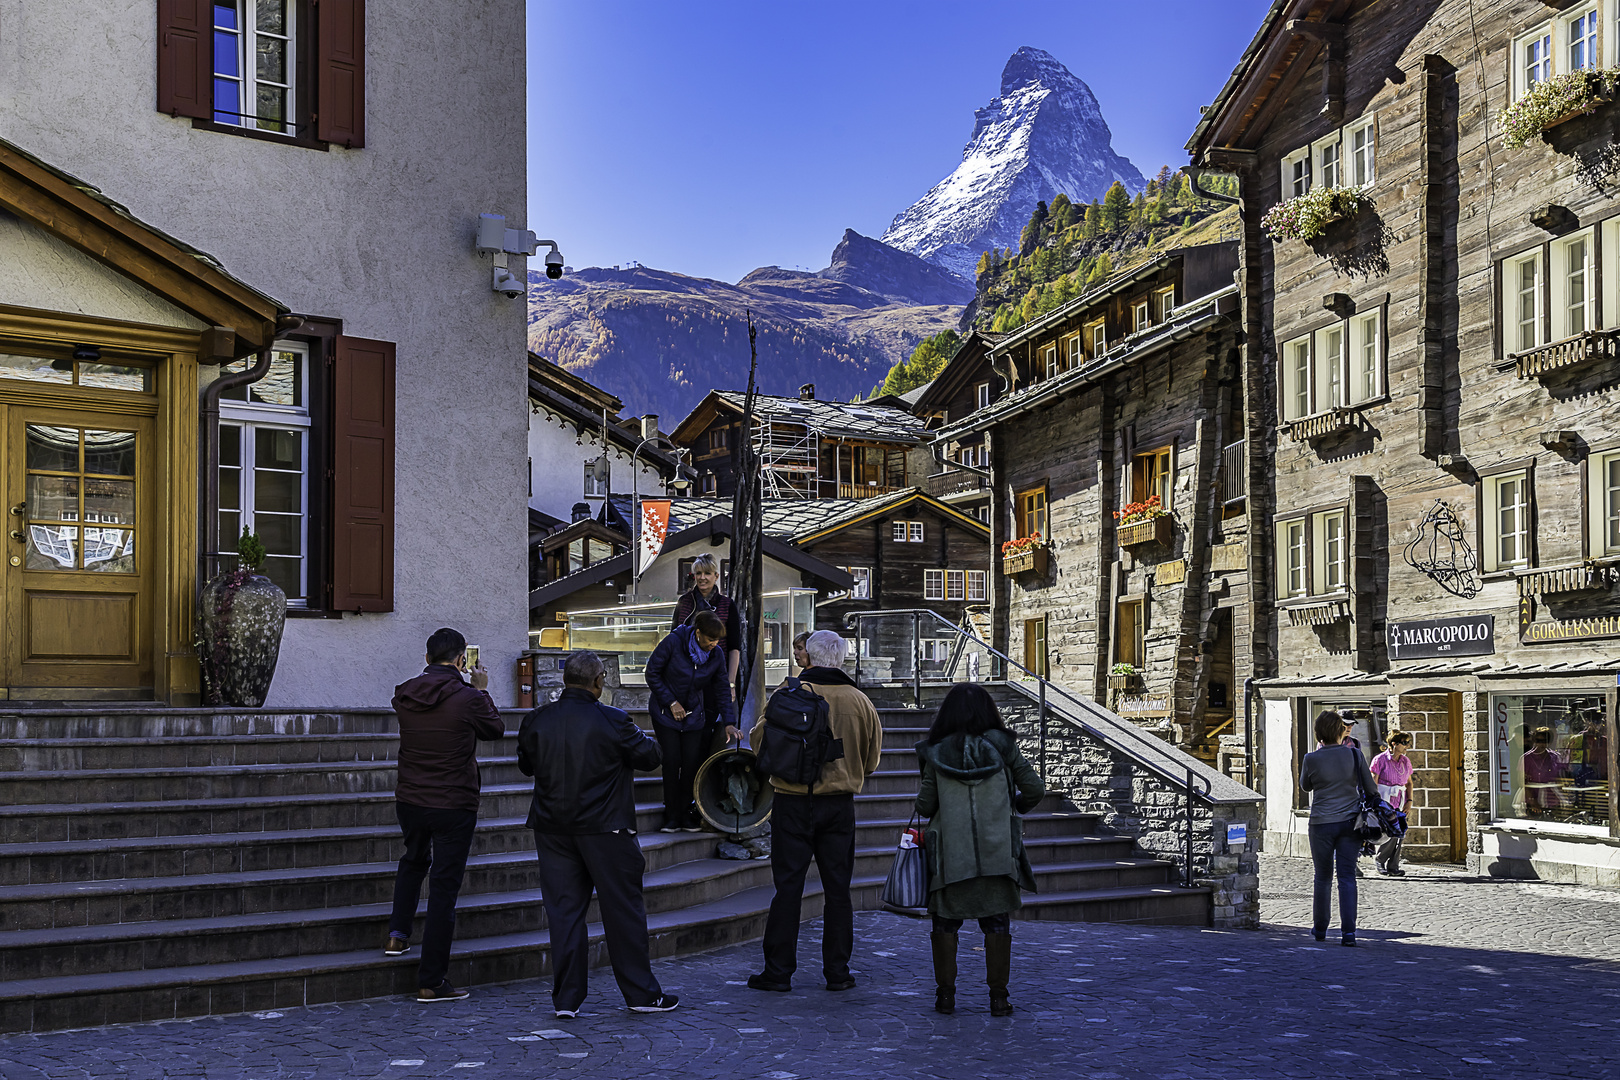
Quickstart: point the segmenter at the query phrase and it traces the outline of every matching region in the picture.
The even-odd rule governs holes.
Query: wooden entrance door
[[[5,409],[6,558],[3,603],[5,689],[9,698],[137,698],[151,695],[153,677],[150,609],[154,574],[152,513],[154,453],[151,419],[86,411],[12,406]]]
[[[1464,746],[1462,695],[1456,691],[1447,694],[1448,714],[1450,812],[1450,857],[1452,862],[1462,862],[1466,860],[1469,817],[1465,795],[1466,761]]]

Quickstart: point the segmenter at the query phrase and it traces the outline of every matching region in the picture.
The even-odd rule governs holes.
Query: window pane
[[[220,545],[222,549],[233,550],[241,533],[241,515],[234,511],[222,511],[219,515],[219,527]]]
[[[286,0],[257,0],[255,7],[256,17],[256,26],[259,31],[280,35],[286,35]]]
[[[1610,549],[1620,549],[1620,455],[1607,460],[1605,464],[1606,545]]]
[[[232,467],[239,467],[241,463],[241,428],[236,425],[222,424],[220,428],[220,461],[223,466]]]
[[[302,441],[302,432],[282,429],[258,428],[254,430],[256,447],[255,464],[260,470],[264,468],[302,471],[303,464]]]
[[[80,363],[78,367],[78,382],[80,386],[135,392],[152,392],[152,369],[135,365],[122,365],[91,363]]]
[[[284,513],[300,513],[302,509],[302,474],[257,470],[254,479],[254,507],[256,511]]]
[[[113,480],[90,478],[85,481],[84,508],[84,520],[87,524],[122,525],[133,525],[135,521],[135,485],[133,480]]]
[[[1582,695],[1491,696],[1493,755],[1491,775],[1502,777],[1502,786],[1494,790],[1496,817],[1521,817],[1587,825],[1607,825],[1611,759],[1604,719],[1606,704],[1601,693]]]
[[[50,525],[31,525],[27,529],[28,539],[25,558],[25,568],[33,570],[70,570],[77,568],[77,558],[79,531],[78,526]]]
[[[84,434],[85,472],[121,476],[133,476],[135,472],[135,436],[133,432],[85,430]]]
[[[1565,247],[1567,273],[1565,289],[1566,316],[1563,336],[1571,336],[1585,332],[1587,328],[1587,278],[1588,248],[1586,239],[1582,238],[1571,242]]]
[[[305,598],[302,582],[302,559],[270,556],[263,563],[262,572],[274,582],[285,593],[289,600]]]
[[[84,531],[83,548],[84,569],[95,572],[122,573],[131,573],[135,572],[134,530],[90,527],[86,527]]]
[[[26,513],[29,521],[53,521],[71,522],[79,520],[79,479],[75,477],[34,476],[28,476],[28,487]]]
[[[290,555],[302,555],[302,517],[297,515],[255,513],[252,526],[269,554]]]
[[[71,384],[72,372],[66,361],[53,361],[47,358],[0,353],[0,378],[13,379],[55,384]],[[59,362],[64,368],[56,367]]]
[[[1597,39],[1597,27],[1598,13],[1593,11],[1574,19],[1568,24],[1569,42],[1569,70],[1577,70],[1596,67],[1598,58]]]
[[[1532,258],[1523,261],[1518,265],[1517,286],[1517,311],[1518,333],[1517,351],[1525,351],[1539,346],[1539,260]]]
[[[26,428],[26,466],[29,470],[77,472],[79,464],[79,429],[30,424]]]
[[[256,107],[257,125],[260,129],[281,132],[286,131],[286,126],[283,122],[286,117],[286,93],[284,89],[261,83],[256,86]]]

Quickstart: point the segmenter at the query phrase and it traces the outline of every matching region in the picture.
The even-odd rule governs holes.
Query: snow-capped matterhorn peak
[[[958,168],[892,221],[881,241],[924,258],[972,281],[981,253],[992,248],[1018,247],[1020,232],[1040,199],[1049,201],[1060,192],[1079,203],[1099,199],[1117,179],[1133,194],[1147,186],[1138,168],[1111,148],[1111,133],[1091,89],[1046,51],[1022,46],[1010,57],[1003,71],[999,96],[975,113],[975,126]]]

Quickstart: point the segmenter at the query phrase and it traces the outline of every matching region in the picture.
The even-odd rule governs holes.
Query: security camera
[[[554,247],[545,257],[545,271],[548,278],[555,280],[562,278],[564,271],[564,256]]]
[[[525,284],[521,279],[514,275],[506,267],[494,267],[492,286],[493,290],[509,298],[514,298],[523,296],[526,290]]]

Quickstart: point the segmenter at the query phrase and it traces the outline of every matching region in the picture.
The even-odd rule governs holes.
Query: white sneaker
[[[578,1015],[578,1010],[559,1009],[554,1012],[556,1019],[575,1019]]]

